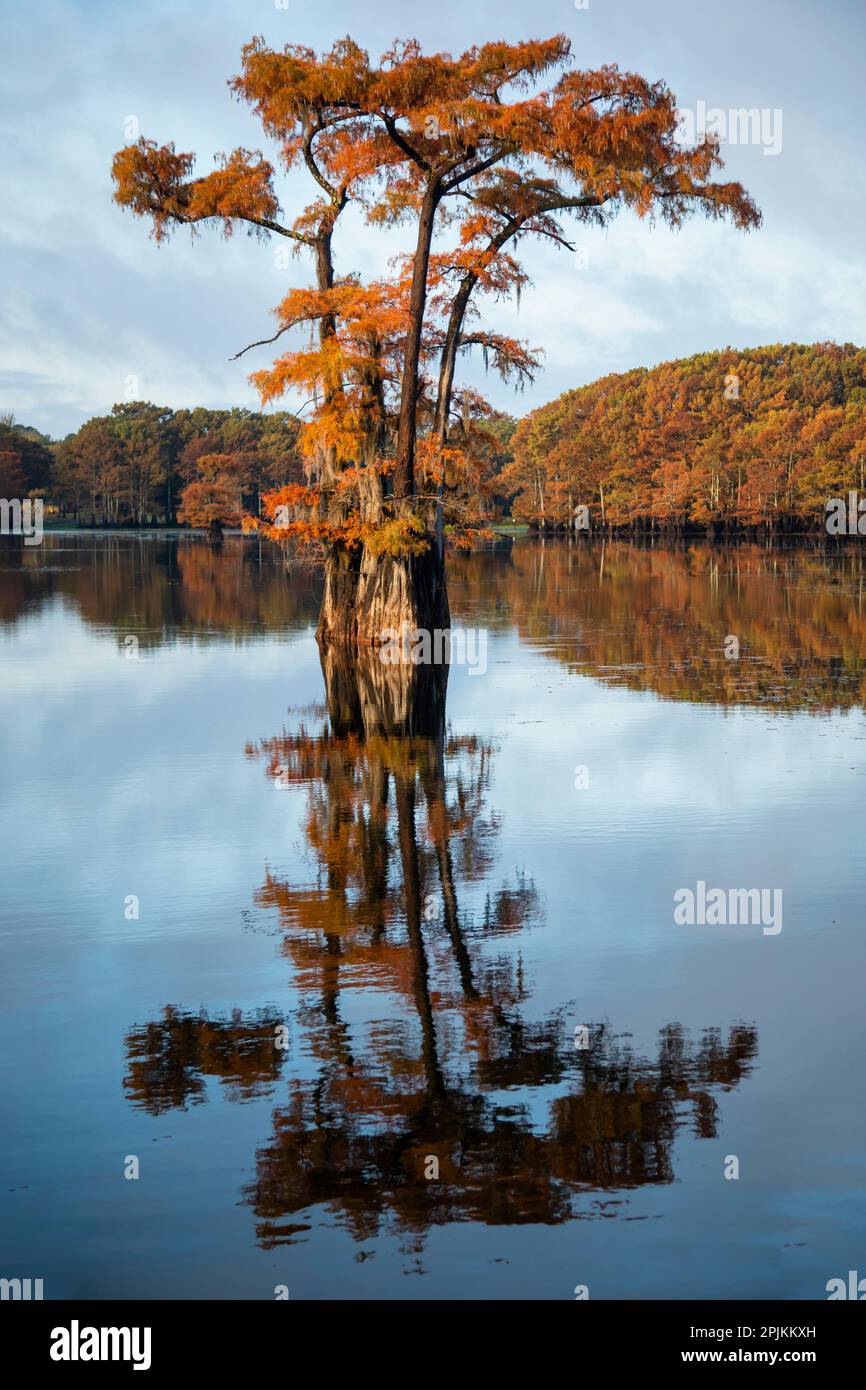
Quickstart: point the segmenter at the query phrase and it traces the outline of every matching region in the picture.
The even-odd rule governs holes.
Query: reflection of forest
[[[86,623],[114,632],[120,639],[129,634],[137,635],[143,649],[178,640],[239,640],[265,632],[297,630],[315,623],[321,588],[318,572],[305,566],[287,570],[273,545],[230,537],[217,547],[197,538],[76,533],[46,533],[41,547],[0,546],[0,624],[13,622],[55,599],[72,605]]]
[[[866,703],[866,613],[863,600],[864,566],[860,549],[771,549],[753,545],[734,547],[645,548],[627,543],[519,542],[449,558],[450,583],[455,623],[516,632],[572,669],[604,681],[677,699],[812,710],[847,708]],[[315,623],[321,587],[319,572],[306,566],[285,569],[274,549],[257,540],[228,539],[220,548],[187,538],[47,534],[42,548],[0,546],[0,623],[10,623],[57,596],[73,604],[87,622],[122,636],[135,632],[144,648],[186,637],[214,641],[303,629]],[[727,659],[724,642],[730,635],[740,640],[739,659]]]
[[[866,703],[866,615],[863,556],[858,548],[775,549],[752,545],[722,548],[701,545],[679,548],[643,547],[623,542],[592,544],[555,541],[514,544],[508,557],[493,554],[452,557],[450,582],[461,621],[505,628],[514,624],[520,635],[572,669],[616,685],[653,692],[667,698],[811,710],[846,708]],[[739,638],[739,660],[727,659],[724,648],[728,635]]]
[[[702,1138],[716,1135],[718,1096],[748,1076],[758,1050],[755,1029],[742,1024],[689,1041],[677,1024],[662,1028],[653,1056],[641,1056],[605,1024],[578,1019],[563,1005],[547,1016],[532,1017],[520,942],[542,916],[535,884],[519,875],[483,892],[493,878],[498,819],[487,803],[493,751],[488,743],[432,727],[405,738],[381,718],[346,722],[348,671],[338,680],[325,665],[330,717],[248,747],[247,756],[262,761],[268,778],[302,792],[310,868],[305,882],[268,871],[256,903],[275,914],[299,998],[289,1016],[294,1052],[286,1100],[273,1111],[273,1135],[257,1154],[255,1179],[245,1191],[265,1247],[295,1239],[308,1209],[323,1204],[360,1240],[386,1225],[418,1237],[429,1224],[463,1220],[503,1223],[564,1221],[577,1214],[578,1195],[672,1181],[672,1144],[681,1126]],[[204,1077],[215,1076],[242,1095],[269,1092],[280,1066],[265,1035],[277,1016],[218,1020],[167,1011],[163,1019],[128,1034],[128,1098],[153,1113],[203,1097]],[[360,697],[354,708],[370,714]]]

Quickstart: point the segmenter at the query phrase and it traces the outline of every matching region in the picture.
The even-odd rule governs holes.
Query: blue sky
[[[724,346],[828,339],[863,343],[866,300],[863,261],[866,190],[859,127],[866,15],[864,0],[730,0],[716,7],[687,0],[592,0],[584,10],[567,0],[419,4],[416,0],[360,6],[320,0],[193,0],[4,0],[0,31],[4,71],[0,116],[4,155],[0,172],[0,410],[58,436],[131,394],[173,406],[257,404],[246,374],[267,361],[267,348],[230,363],[232,352],[271,331],[270,311],[288,286],[308,280],[304,261],[276,264],[273,245],[207,230],[192,245],[186,233],[157,248],[140,222],[111,204],[110,162],[135,116],[144,135],[198,153],[202,173],[215,152],[245,145],[273,154],[248,110],[232,100],[225,83],[239,68],[241,45],[254,35],[324,49],[347,32],[377,59],[395,37],[417,37],[427,49],[454,51],[489,40],[569,35],[578,66],[618,65],[667,82],[683,108],[755,108],[781,112],[781,150],[767,155],[759,143],[726,145],[726,171],[746,185],[764,212],[764,227],[746,237],[725,224],[693,223],[677,234],[624,215],[606,232],[587,232],[579,258],[551,245],[537,248],[525,257],[534,283],[519,305],[490,304],[484,321],[544,349],[544,368],[533,388],[517,395],[477,365],[463,372],[501,408],[522,412],[599,375]],[[380,237],[350,219],[337,246],[337,270],[376,273],[407,240],[397,235],[383,250]],[[287,212],[307,197],[307,187],[283,182],[280,191]]]

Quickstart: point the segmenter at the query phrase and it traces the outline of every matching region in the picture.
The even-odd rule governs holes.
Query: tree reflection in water
[[[348,665],[323,658],[328,711],[247,749],[273,781],[306,791],[305,835],[314,871],[306,884],[267,871],[256,905],[275,914],[300,1000],[289,1019],[296,1046],[290,1069],[273,1039],[283,1017],[266,1011],[227,1020],[174,1013],[128,1034],[127,1098],[154,1113],[204,1099],[206,1077],[219,1077],[232,1098],[270,1093],[286,1070],[287,1097],[274,1109],[272,1137],[256,1154],[256,1177],[243,1194],[255,1213],[258,1241],[267,1247],[297,1239],[312,1206],[325,1206],[361,1241],[388,1227],[417,1245],[431,1224],[471,1220],[489,1223],[552,1223],[594,1213],[586,1198],[673,1180],[672,1146],[680,1128],[706,1139],[716,1135],[719,1096],[749,1074],[757,1053],[757,1032],[740,1023],[690,1041],[676,1022],[661,1028],[654,1055],[640,1055],[606,1023],[589,1024],[588,1047],[575,1046],[573,1010],[564,1005],[544,1018],[532,1018],[519,941],[542,917],[536,884],[518,874],[482,896],[477,889],[491,879],[498,820],[488,804],[493,748],[481,739],[453,734],[445,725],[445,672],[386,667],[372,659]],[[461,911],[466,895],[483,907]]]
[[[821,713],[866,706],[866,558],[858,547],[639,546],[620,541],[596,544],[527,540],[450,557],[449,589],[467,626],[482,626],[492,635],[516,631],[522,643],[572,671],[609,685],[651,692],[665,699]],[[314,624],[321,594],[321,574],[305,567],[287,568],[262,544],[230,538],[218,549],[194,540],[131,536],[47,533],[41,547],[28,548],[0,537],[0,630],[60,599],[91,626],[113,632],[119,644],[133,633],[144,651],[177,642],[246,643],[267,634],[304,633]],[[347,708],[388,694],[377,680],[365,690],[345,680]],[[729,633],[739,637],[740,659],[727,659],[724,642]],[[397,709],[389,727],[401,725]]]

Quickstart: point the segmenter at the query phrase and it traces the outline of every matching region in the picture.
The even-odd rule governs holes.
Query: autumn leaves
[[[607,377],[565,395],[522,419],[513,439],[514,461],[505,471],[500,485],[517,493],[512,514],[543,529],[570,529],[578,507],[588,510],[591,528],[684,530],[823,529],[828,500],[866,483],[866,351],[834,344],[765,346],[741,352],[732,349]]]
[[[457,362],[478,347],[506,378],[532,376],[538,359],[525,345],[476,325],[478,297],[519,293],[527,278],[515,252],[530,237],[569,247],[564,218],[603,226],[621,207],[677,225],[693,210],[754,227],[760,215],[741,186],[711,181],[720,160],[715,141],[685,147],[678,137],[675,100],[666,87],[610,66],[594,71],[571,70],[568,40],[560,35],[541,41],[484,44],[459,56],[423,53],[415,41],[395,45],[376,66],[354,41],[343,39],[322,56],[294,45],[276,52],[257,39],[244,48],[242,72],[230,83],[236,95],[253,108],[286,174],[306,177],[313,199],[285,222],[275,188],[276,168],[256,152],[238,149],[200,179],[192,176],[193,157],[143,139],[115,155],[115,201],[149,220],[161,240],[174,225],[220,224],[227,235],[240,223],[258,235],[286,237],[313,262],[311,288],[291,290],[277,309],[277,338],[293,332],[295,344],[252,378],[266,402],[288,393],[304,402],[300,442],[311,483],[306,496],[278,490],[264,497],[262,523],[274,539],[323,544],[327,564],[346,567],[345,551],[360,550],[404,571],[390,587],[402,596],[388,624],[433,627],[441,612],[429,612],[429,595],[444,595],[443,532],[471,535],[478,523],[471,453],[461,448],[475,421],[490,411],[482,398],[455,385]],[[335,240],[352,206],[383,239],[400,224],[412,227],[413,254],[396,258],[390,276],[365,281],[350,269],[335,271]],[[430,557],[424,567],[412,562],[419,534]],[[291,527],[274,525],[278,509],[291,512]],[[360,577],[371,570],[365,562],[348,567]],[[354,598],[342,585],[341,603]]]

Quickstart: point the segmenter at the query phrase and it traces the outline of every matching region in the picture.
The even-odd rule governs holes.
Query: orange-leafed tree
[[[242,519],[242,493],[244,482],[243,462],[229,454],[205,454],[197,460],[197,477],[182,491],[177,520],[196,529],[206,529],[212,541],[222,539],[224,526],[240,526]]]
[[[288,223],[281,218],[273,165],[260,154],[238,149],[203,178],[192,177],[193,157],[144,139],[116,154],[114,166],[117,202],[150,219],[158,239],[175,226],[219,221],[227,234],[240,223],[256,234],[284,236],[311,254],[316,279],[310,291],[292,291],[277,309],[277,332],[254,347],[308,324],[316,330],[315,343],[290,350],[253,378],[266,401],[288,391],[306,390],[312,409],[300,441],[309,467],[307,485],[265,500],[266,519],[275,538],[312,541],[324,550],[326,581],[318,634],[323,642],[378,643],[384,628],[448,626],[443,543],[452,473],[466,467],[451,440],[456,361],[473,347],[492,354],[505,376],[531,374],[535,361],[522,345],[488,333],[473,322],[478,294],[500,295],[521,288],[526,278],[513,253],[526,237],[543,237],[567,246],[562,217],[603,225],[622,207],[678,226],[693,209],[731,218],[741,228],[757,225],[758,211],[739,184],[713,181],[720,154],[712,138],[688,148],[679,141],[674,97],[663,84],[612,68],[571,71],[568,41],[561,35],[542,41],[488,43],[459,55],[424,54],[415,41],[395,45],[376,65],[348,38],[322,56],[293,45],[277,53],[257,39],[244,48],[242,72],[230,85],[253,107],[285,170],[303,169],[312,178],[316,197]],[[335,275],[332,244],[341,212],[354,201],[383,235],[398,223],[411,225],[415,247],[387,283]]]

